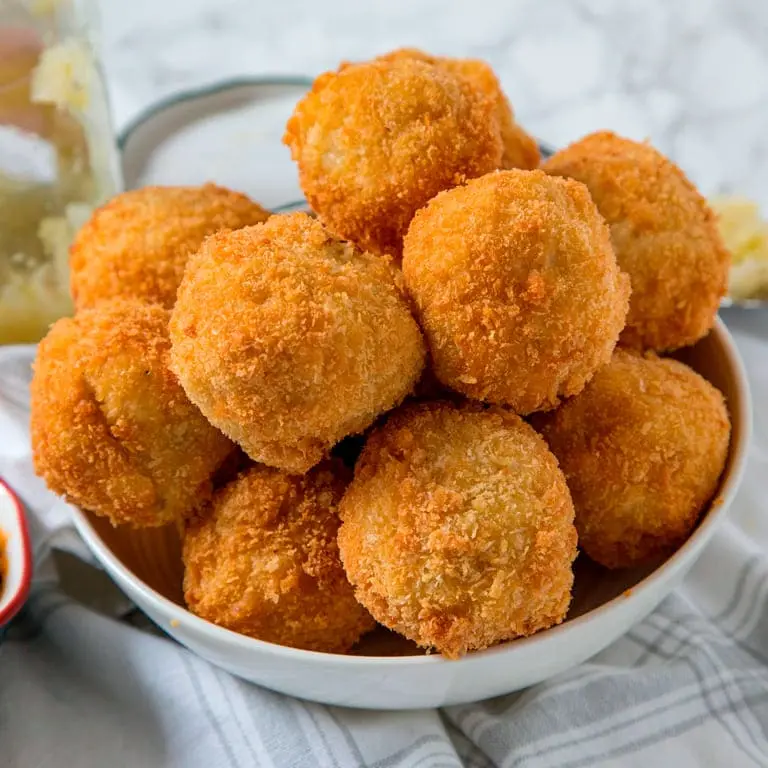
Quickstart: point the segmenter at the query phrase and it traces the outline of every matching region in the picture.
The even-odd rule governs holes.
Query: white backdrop
[[[768,56],[768,2],[758,0],[367,0],[101,0],[106,66],[118,127],[159,96],[230,75],[277,73],[312,74],[334,66],[342,58],[359,58],[401,45],[415,45],[446,54],[484,56],[496,68],[522,122],[542,139],[559,146],[596,128],[611,128],[635,138],[648,138],[678,161],[707,193],[737,190],[759,199],[768,208]]]

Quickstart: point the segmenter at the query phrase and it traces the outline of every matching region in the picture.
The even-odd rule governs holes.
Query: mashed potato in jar
[[[68,286],[68,247],[75,233],[94,208],[116,192],[119,185],[116,152],[102,84],[87,37],[89,19],[68,0],[42,3],[15,0],[0,10],[0,343],[36,342],[55,319],[73,312]]]
[[[715,197],[711,202],[719,218],[719,226],[722,237],[733,258],[729,279],[729,296],[733,301],[738,302],[753,299],[768,300],[768,224],[761,216],[760,208],[757,203],[746,198],[731,196]]]

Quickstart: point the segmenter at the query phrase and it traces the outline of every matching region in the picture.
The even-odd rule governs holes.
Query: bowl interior
[[[133,530],[125,527],[114,527],[104,519],[83,511],[98,535],[115,557],[141,581],[160,594],[175,603],[183,606],[181,548],[177,529],[174,525],[156,529]],[[723,393],[730,411],[733,428],[729,453],[720,487],[734,470],[747,438],[748,399],[744,393],[744,383],[732,341],[719,320],[717,325],[705,339],[675,355],[707,379]],[[633,588],[661,565],[661,561],[639,568],[620,571],[610,571],[596,564],[581,554],[576,560],[574,596],[566,622],[588,613]],[[411,642],[381,628],[363,638],[353,652],[365,656],[418,655],[424,652]],[[719,491],[702,516],[702,520],[718,505]]]

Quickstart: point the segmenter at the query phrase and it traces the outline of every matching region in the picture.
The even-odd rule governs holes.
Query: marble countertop
[[[342,59],[358,59],[399,46],[418,46],[435,53],[486,58],[495,68],[522,124],[541,139],[558,147],[594,129],[610,128],[633,138],[647,138],[681,164],[705,193],[738,192],[756,198],[768,212],[768,48],[768,3],[757,0],[420,0],[389,0],[381,3],[347,0],[254,2],[250,0],[101,0],[104,63],[118,129],[157,98],[233,75],[314,74],[334,66]]]

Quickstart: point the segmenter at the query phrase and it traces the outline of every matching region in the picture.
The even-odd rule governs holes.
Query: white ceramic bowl
[[[21,504],[7,485],[0,479],[0,546],[3,546],[7,567],[0,589],[0,628],[6,625],[22,607],[29,592],[32,570],[30,543],[25,519]]]
[[[112,527],[103,520],[74,509],[75,525],[94,554],[127,595],[165,631],[200,656],[235,675],[267,687],[302,698],[344,706],[384,709],[421,708],[473,701],[514,691],[542,681],[597,654],[653,610],[679,583],[703,551],[729,507],[743,472],[751,422],[750,398],[745,374],[734,343],[720,320],[710,336],[680,356],[725,393],[733,422],[731,448],[719,491],[690,538],[674,555],[654,569],[610,572],[581,557],[577,560],[575,598],[568,618],[561,626],[450,662],[437,655],[422,655],[415,647],[382,631],[363,640],[356,655],[337,655],[297,650],[255,640],[213,625],[185,611],[181,598],[181,568],[177,535],[173,528],[136,531]]]

